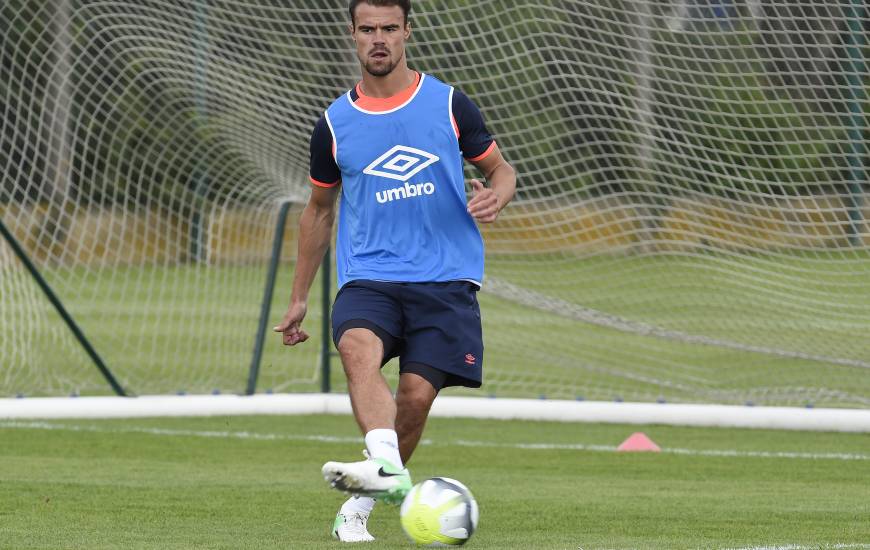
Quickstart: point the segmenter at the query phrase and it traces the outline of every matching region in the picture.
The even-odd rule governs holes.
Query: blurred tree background
[[[410,64],[459,86],[482,106],[491,127],[525,176],[520,198],[549,198],[579,191],[593,195],[655,190],[678,193],[684,190],[724,195],[754,192],[775,195],[845,192],[850,180],[850,110],[856,98],[850,93],[850,14],[849,3],[673,0],[669,2],[604,1],[422,0],[415,2]],[[55,1],[7,0],[0,4],[2,131],[2,202],[47,201],[53,181],[33,182],[34,174],[53,174],[50,131],[63,116],[70,150],[69,197],[84,204],[133,206],[148,203],[182,213],[200,200],[259,201],[261,189],[237,184],[242,167],[271,181],[274,175],[238,138],[252,123],[264,126],[247,132],[280,137],[271,143],[282,161],[305,170],[309,129],[328,102],[354,82],[356,70],[346,35],[346,3],[332,0],[333,12],[301,0],[174,2],[150,0],[110,3],[67,0],[70,21],[58,21]],[[71,70],[65,82],[70,112],[57,108],[58,76],[47,64],[60,63],[65,54]],[[55,37],[67,26],[70,51],[59,54]],[[860,140],[865,157],[869,133],[865,122]],[[869,29],[866,16],[859,22],[864,33]],[[864,90],[870,80],[862,73]]]

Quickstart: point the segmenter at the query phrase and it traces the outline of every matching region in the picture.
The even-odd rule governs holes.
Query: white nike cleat
[[[367,521],[369,517],[369,513],[355,512],[357,513],[347,514],[338,513],[333,524],[332,536],[342,542],[368,542],[376,540],[367,530]]]
[[[346,463],[336,462],[326,462],[322,468],[322,473],[326,481],[336,489],[355,496],[368,496],[395,505],[399,505],[412,487],[410,475],[407,469],[400,469],[387,460],[380,458],[371,458],[362,461]]]

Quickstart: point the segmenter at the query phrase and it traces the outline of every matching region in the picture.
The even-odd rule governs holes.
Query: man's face
[[[374,76],[385,76],[391,73],[404,57],[405,53],[405,44],[410,35],[410,24],[406,26],[404,22],[404,14],[400,6],[373,6],[367,3],[362,3],[356,8],[355,23],[351,28],[352,35],[356,43],[358,58],[367,72]]]

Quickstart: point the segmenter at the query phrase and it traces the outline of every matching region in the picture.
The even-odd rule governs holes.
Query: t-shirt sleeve
[[[310,180],[312,184],[322,187],[333,187],[340,182],[341,175],[333,154],[333,137],[326,120],[325,115],[321,115],[314,128],[310,143]]]
[[[461,91],[454,89],[452,109],[452,113],[459,132],[459,146],[464,157],[471,161],[480,161],[490,154],[495,147],[495,142],[485,125],[483,117],[478,107]]]

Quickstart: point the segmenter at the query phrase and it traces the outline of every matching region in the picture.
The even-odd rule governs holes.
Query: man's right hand
[[[307,304],[303,303],[295,303],[290,305],[281,323],[273,328],[274,332],[279,332],[283,334],[283,345],[292,346],[307,340],[309,336],[305,331],[301,329],[301,324],[307,312]]]

